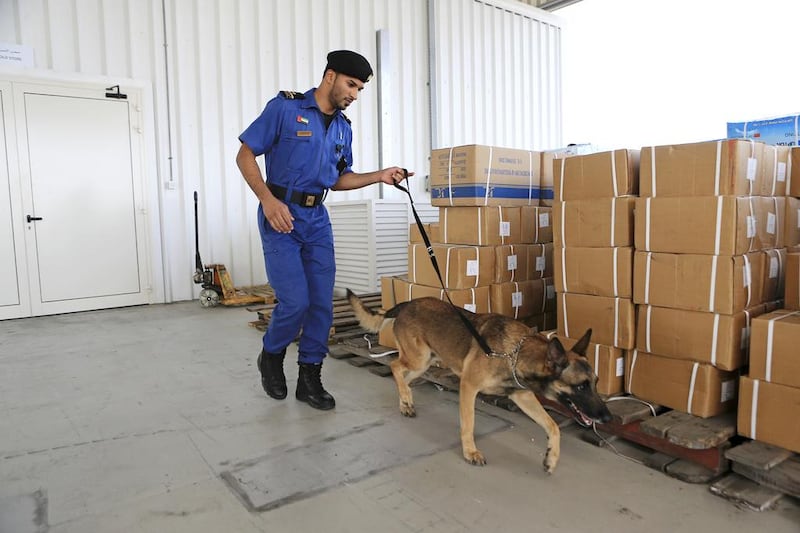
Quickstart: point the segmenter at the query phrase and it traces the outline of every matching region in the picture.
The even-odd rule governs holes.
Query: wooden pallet
[[[785,495],[800,498],[800,455],[782,448],[757,441],[750,440],[726,451],[725,457],[731,461],[733,473],[729,474],[710,487],[711,491],[745,508],[760,511],[772,508]]]

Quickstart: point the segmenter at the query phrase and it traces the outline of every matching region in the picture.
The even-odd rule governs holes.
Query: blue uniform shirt
[[[314,98],[314,88],[303,94],[281,92],[267,103],[261,114],[239,137],[257,156],[265,154],[266,182],[316,195],[333,186],[341,175],[352,171],[352,131],[349,121],[340,110],[335,111],[333,119],[326,132],[323,115]]]

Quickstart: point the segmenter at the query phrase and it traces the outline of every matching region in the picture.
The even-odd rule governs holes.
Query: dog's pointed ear
[[[576,342],[571,351],[581,356],[585,356],[591,337],[592,333],[591,328],[586,331],[586,333]]]
[[[566,353],[563,346],[557,337],[553,337],[548,343],[547,348],[547,354],[546,365],[554,370],[557,370],[566,366]]]

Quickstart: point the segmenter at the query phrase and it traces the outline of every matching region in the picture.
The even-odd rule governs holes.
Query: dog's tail
[[[385,315],[383,311],[375,311],[367,307],[359,297],[349,289],[347,289],[347,298],[353,309],[356,317],[361,327],[372,333],[377,333],[382,327],[385,320]]]

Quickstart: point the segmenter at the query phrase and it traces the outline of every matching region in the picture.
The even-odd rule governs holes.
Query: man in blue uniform
[[[350,122],[342,111],[355,101],[373,73],[369,62],[359,54],[345,49],[328,53],[326,67],[319,86],[304,93],[284,91],[268,102],[261,114],[240,136],[241,145],[237,157],[237,164],[245,180],[260,201],[257,214],[268,280],[278,301],[263,339],[263,346],[258,358],[258,365],[264,390],[271,398],[282,399],[288,395],[283,365],[287,346],[300,334],[298,352],[298,375],[296,398],[317,409],[327,410],[335,407],[335,400],[323,387],[321,381],[321,364],[327,353],[327,342],[333,319],[332,305],[335,267],[332,231],[327,209],[321,204],[328,189],[349,190],[375,183],[396,184],[404,178],[404,168],[392,167],[368,173],[352,172],[352,133]],[[266,183],[256,162],[256,156],[265,156]]]

